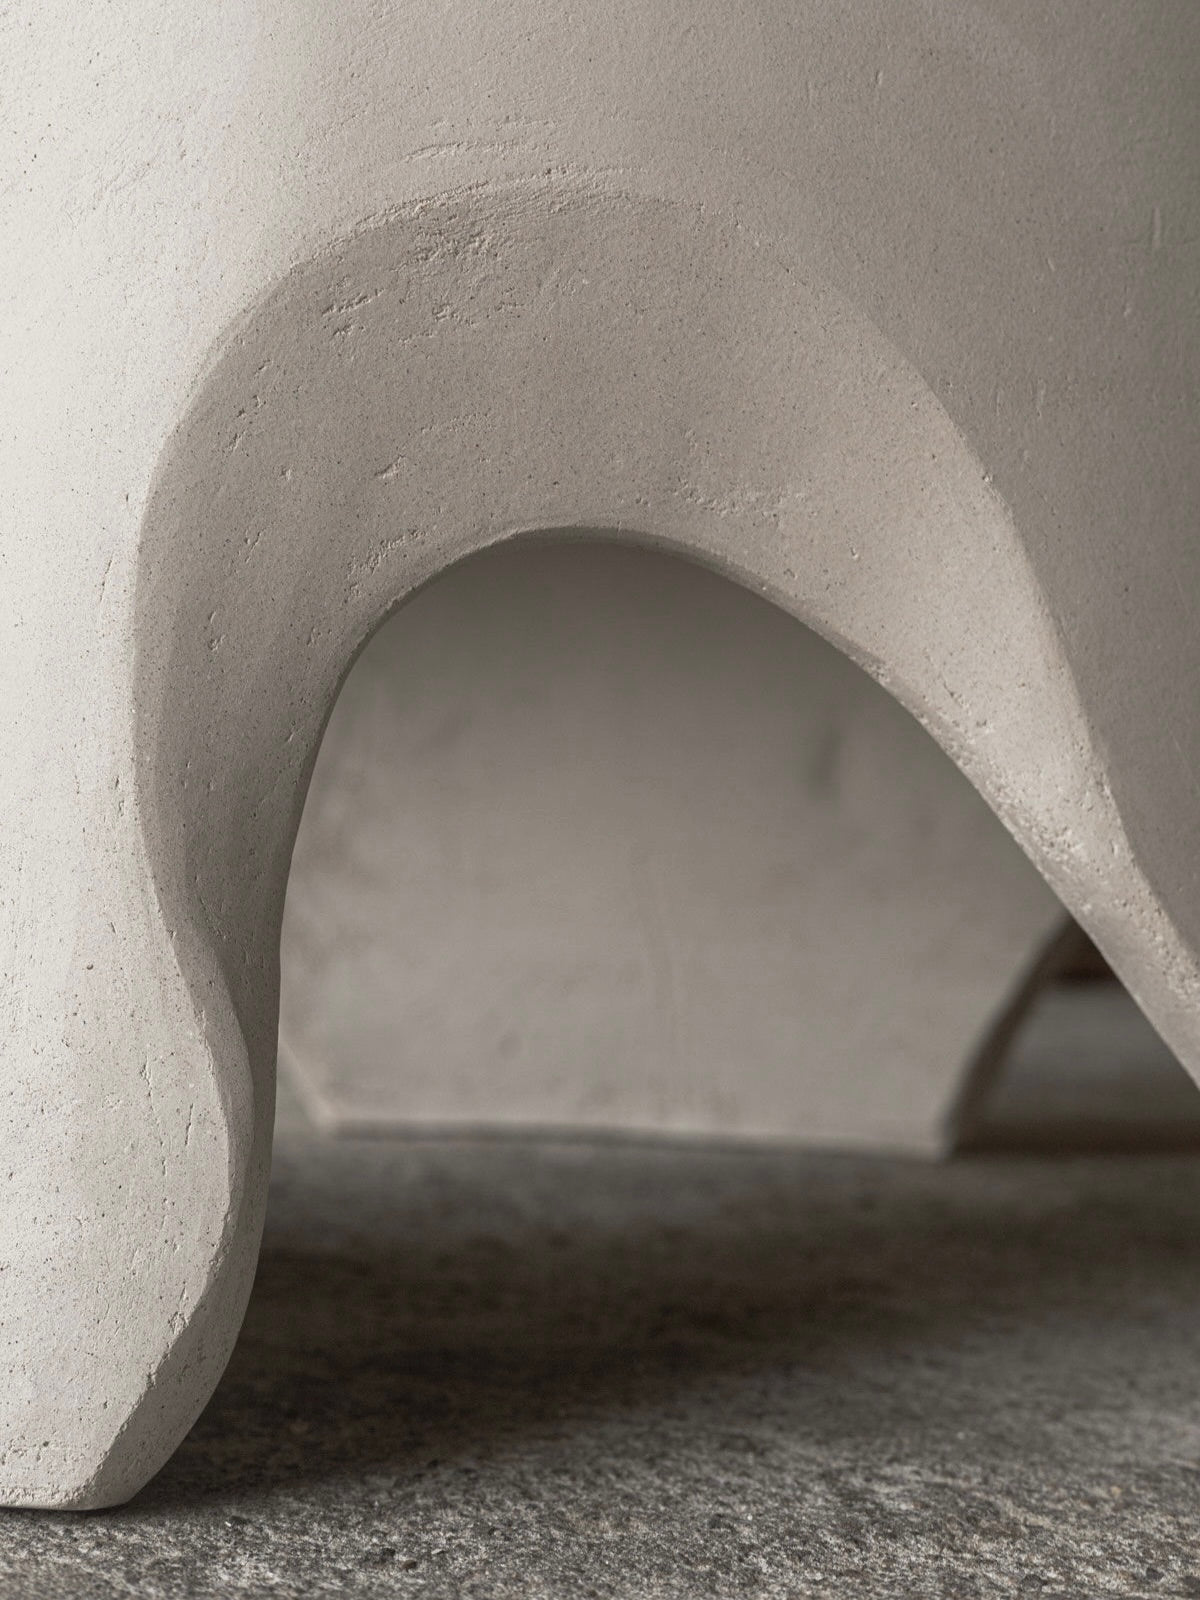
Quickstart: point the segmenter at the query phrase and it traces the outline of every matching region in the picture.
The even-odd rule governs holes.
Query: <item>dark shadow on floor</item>
[[[1193,1159],[970,1160],[944,1166],[774,1151],[722,1152],[615,1146],[330,1144],[308,1139],[280,1151],[261,1267],[241,1341],[217,1394],[177,1456],[123,1516],[379,1474],[395,1492],[436,1472],[477,1473],[500,1460],[545,1454],[574,1433],[682,1425],[756,1433],[745,1409],[770,1408],[797,1446],[838,1458],[850,1450],[882,1460],[937,1451],[966,1430],[976,1451],[1069,1453],[1115,1397],[1140,1417],[1193,1406],[1200,1379],[1200,1163]]]

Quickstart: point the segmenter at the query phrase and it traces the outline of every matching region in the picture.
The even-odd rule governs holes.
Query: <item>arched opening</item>
[[[784,1137],[806,1142],[925,1150],[1194,1142],[1200,1129],[1200,1094],[1093,951],[1080,934],[1055,938],[1066,916],[963,777],[908,714],[832,646],[749,592],[674,556],[602,541],[545,536],[478,555],[429,586],[378,631],[349,675],[327,729],[294,853],[282,946],[281,1065],[316,1122],[339,1133],[501,1129]]]
[[[136,872],[118,877],[111,945],[90,986],[126,1014],[133,947],[145,996],[135,1046],[88,1087],[87,1109],[141,1135],[123,1183],[126,1210],[187,1222],[180,1248],[154,1253],[136,1286],[144,1306],[179,1305],[166,1328],[151,1314],[117,1325],[98,1270],[85,1284],[87,1315],[128,1345],[70,1503],[105,1504],[128,1493],[181,1438],[227,1356],[249,1289],[265,1205],[274,1099],[279,931],[293,841],[322,730],[349,662],[389,611],[460,560],[532,529],[597,527],[663,544],[768,595],[865,669],[926,726],[1132,983],[1156,1027],[1191,1060],[1195,962],[1132,853],[1052,613],[1008,508],[925,380],[841,294],[727,220],[580,185],[567,202],[534,184],[509,195],[463,193],[391,215],[296,266],[229,330],[161,458],[139,545],[128,739]],[[172,1164],[156,1157],[166,1129],[180,1154]],[[141,1070],[151,1054],[161,1065],[150,1097]],[[101,1231],[116,1247],[124,1236],[115,1217]]]
[[[932,1142],[949,1096],[922,1048],[953,1076],[996,1010],[996,994],[951,1000],[950,1036],[919,1020],[920,957],[945,949],[977,990],[995,980],[980,965],[1005,966],[1001,987],[1012,985],[1041,937],[1050,898],[959,775],[901,709],[830,646],[751,594],[678,559],[642,549],[542,542],[481,555],[425,589],[374,637],[348,679],[325,735],[293,861],[282,963],[282,1040],[313,1102],[340,1126],[537,1126]],[[958,892],[974,870],[990,882],[1014,872],[1024,890],[1000,931],[1000,952],[964,950],[965,906],[927,905]],[[1003,865],[976,862],[981,834]],[[899,1061],[877,1061],[885,1039]]]
[[[1200,1186],[1192,1163],[919,1162],[766,1143],[354,1138],[363,1117],[344,1119],[345,1139],[282,1126],[262,1261],[243,1336],[211,1407],[140,1505],[149,1518],[196,1499],[220,1512],[239,1494],[283,1530],[290,1570],[299,1570],[311,1531],[367,1571],[502,1576],[520,1593],[534,1571],[552,1587],[564,1563],[652,1573],[660,1551],[738,1575],[749,1540],[768,1573],[821,1570],[825,1537],[886,1554],[893,1522],[925,1552],[933,1585],[946,1574],[945,1526],[962,1526],[1000,1562],[1058,1529],[1025,1496],[1032,1469],[1049,1460],[1109,1572],[1120,1556],[1109,1485],[1127,1481],[1130,1430],[1153,1438],[1192,1385]],[[472,939],[467,958],[498,947],[503,922],[478,908],[484,892],[516,905],[496,851],[529,872],[560,873],[555,939],[596,954],[617,917],[580,932],[612,858],[572,855],[580,832],[655,838],[646,804],[665,795],[688,810],[687,866],[702,876],[746,822],[747,789],[764,809],[746,848],[761,849],[768,815],[796,868],[833,850],[843,895],[864,879],[842,831],[848,811],[863,844],[907,820],[928,849],[958,817],[959,847],[950,862],[979,875],[981,839],[932,742],[865,677],[860,698],[832,692],[843,659],[790,619],[700,570],[660,556],[595,544],[500,550],[460,566],[385,623],[346,680],[320,756],[292,872],[303,923],[284,931],[284,1011],[366,968],[383,1028],[381,1067],[394,1090],[405,1084],[404,1000],[393,927],[321,923],[349,898],[377,911],[398,896],[392,850],[421,848],[432,891],[421,901],[413,865],[399,911],[423,913],[405,938]],[[581,1074],[577,1008],[553,1018],[564,1067]],[[532,1056],[496,1058],[473,1088],[499,1096]],[[440,994],[445,1008],[476,1002],[479,979],[461,964]],[[970,878],[960,934],[996,911]],[[811,938],[800,898],[789,955],[800,974]],[[477,825],[490,852],[472,860],[460,835]],[[891,885],[914,922],[911,876]],[[315,939],[289,977],[293,937]],[[1155,1362],[1145,1363],[1146,1315],[1155,1317]],[[320,971],[340,937],[347,968]],[[764,885],[741,854],[736,883]],[[372,940],[390,964],[370,975]],[[996,1533],[996,1496],[1014,1509]],[[519,992],[525,946],[505,993]]]

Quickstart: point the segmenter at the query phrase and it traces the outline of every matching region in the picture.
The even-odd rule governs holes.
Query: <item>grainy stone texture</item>
[[[233,1363],[201,1421],[170,1464],[127,1508],[92,1515],[4,1512],[0,1540],[0,1594],[25,1600],[162,1596],[685,1597],[1200,1596],[1200,1162],[1189,1158],[967,1161],[944,1166],[764,1149],[527,1143],[429,1144],[318,1139],[284,1111],[259,1278]]]

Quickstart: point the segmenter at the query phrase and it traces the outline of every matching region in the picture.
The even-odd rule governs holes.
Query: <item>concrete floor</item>
[[[0,1595],[31,1600],[114,1596],[735,1597],[1200,1596],[1200,1161],[1195,1157],[975,1158],[944,1165],[787,1152],[507,1141],[458,1145],[323,1139],[284,1107],[263,1261],[242,1340],[217,1395],[177,1457],[132,1506],[104,1515],[0,1515]]]

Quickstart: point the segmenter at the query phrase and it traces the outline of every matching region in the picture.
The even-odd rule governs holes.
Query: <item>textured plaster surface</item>
[[[0,1594],[9,1600],[408,1596],[432,1600],[727,1600],[733,1595],[834,1600],[985,1600],[1200,1596],[1200,1241],[1200,1162],[1194,1159],[981,1160],[944,1165],[797,1152],[499,1142],[488,1145],[326,1141],[294,1124],[281,1128],[262,1261],[243,1336],[215,1399],[169,1466],[128,1508],[88,1516],[9,1512],[0,1517]]]
[[[1199,10],[1167,0],[826,5],[634,4],[424,7],[161,0],[23,0],[0,11],[0,98],[4,102],[0,348],[0,805],[0,1132],[14,1159],[5,1196],[0,1344],[0,1498],[36,1505],[113,1503],[136,1491],[183,1436],[226,1361],[250,1284],[263,1211],[273,1103],[277,937],[291,843],[322,726],[354,652],[391,608],[454,561],[503,538],[550,527],[599,527],[682,551],[773,598],[843,648],[920,717],[1033,856],[1183,1060],[1200,1062],[1200,870],[1195,373]]]

